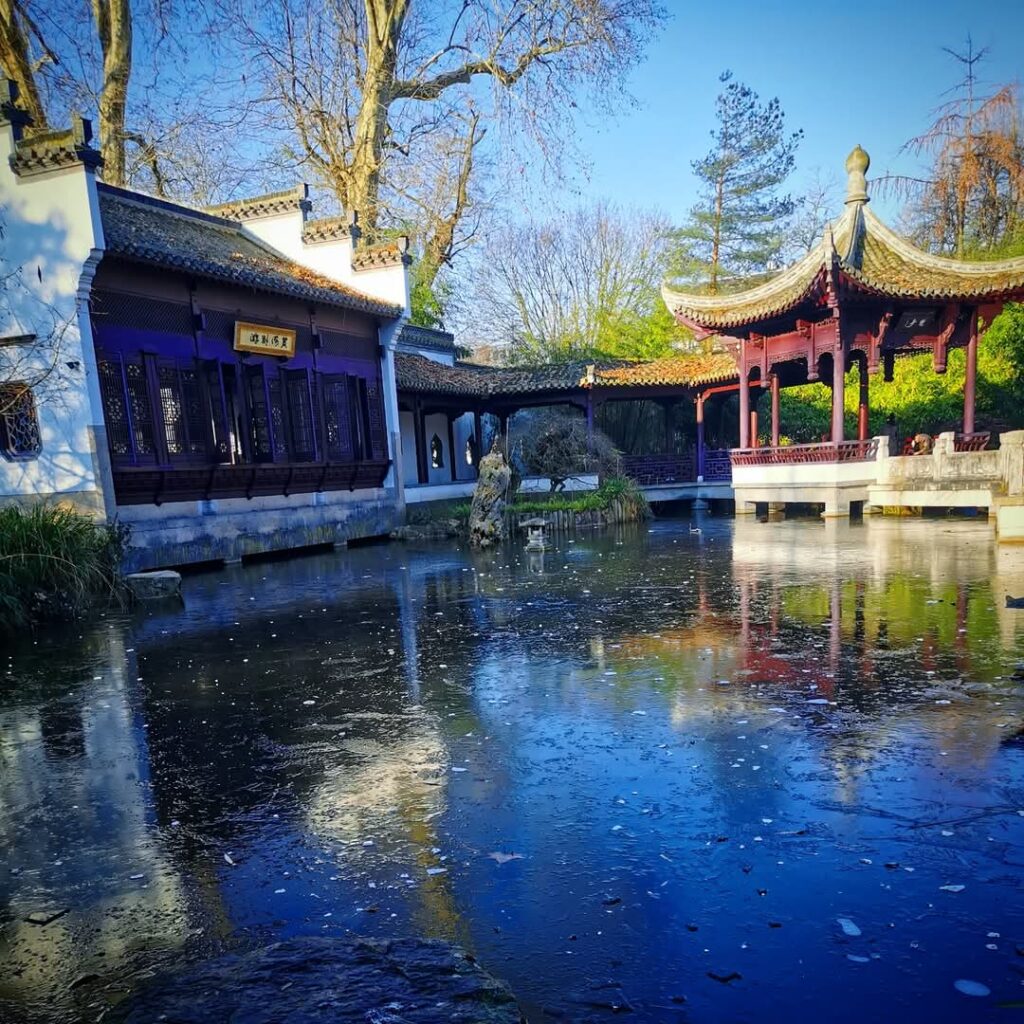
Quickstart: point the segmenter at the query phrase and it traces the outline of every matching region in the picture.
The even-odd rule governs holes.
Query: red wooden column
[[[702,480],[704,475],[705,449],[704,395],[698,394],[695,399],[696,405],[696,471],[698,480]]]
[[[867,440],[869,433],[869,379],[867,365],[867,356],[861,352],[858,357],[859,383],[858,428],[858,440]]]
[[[752,408],[750,414],[750,439],[749,443],[751,448],[755,448],[759,447],[758,434],[758,416],[756,408]]]
[[[845,355],[842,347],[838,347],[833,354],[832,420],[831,438],[834,443],[844,441],[844,394],[845,372]]]
[[[970,326],[970,334],[966,350],[966,366],[964,400],[963,430],[966,435],[975,431],[975,412],[976,390],[978,335],[977,328],[977,310],[972,311]]]
[[[774,373],[770,376],[771,388],[771,447],[779,447],[780,443],[780,386],[778,374]]]
[[[739,448],[750,448],[750,390],[746,367],[741,364],[739,379]]]

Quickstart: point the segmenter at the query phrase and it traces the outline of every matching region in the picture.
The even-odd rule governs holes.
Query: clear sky
[[[696,184],[689,164],[708,150],[719,73],[727,68],[766,99],[778,96],[791,127],[805,130],[793,182],[795,194],[811,169],[833,170],[844,180],[843,160],[854,144],[862,144],[873,160],[869,178],[890,170],[913,171],[914,161],[898,155],[901,144],[924,129],[943,92],[959,79],[962,70],[941,48],[962,49],[969,32],[976,47],[991,48],[978,73],[988,84],[1024,80],[1024,0],[823,0],[689,2],[664,0],[673,17],[632,80],[632,91],[640,105],[614,120],[581,128],[579,141],[591,164],[590,179],[580,183],[584,195],[610,198],[627,205],[658,206],[679,222],[694,201]],[[880,215],[894,213],[892,200],[873,198]]]

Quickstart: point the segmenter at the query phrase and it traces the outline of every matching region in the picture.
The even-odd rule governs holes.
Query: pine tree
[[[763,104],[755,91],[736,81],[728,70],[719,77],[725,87],[716,100],[717,127],[711,133],[714,143],[710,152],[691,166],[702,184],[701,200],[692,208],[688,224],[678,231],[680,275],[716,293],[729,278],[765,271],[778,262],[785,239],[786,222],[797,206],[790,195],[780,195],[781,186],[793,169],[802,131],[786,133],[784,113],[777,97]]]

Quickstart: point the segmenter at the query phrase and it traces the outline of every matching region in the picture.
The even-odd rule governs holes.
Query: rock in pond
[[[181,599],[181,574],[171,570],[154,571],[133,573],[125,577],[126,583],[134,597],[139,600]]]
[[[296,938],[248,952],[226,955],[187,968],[178,974],[153,980],[118,1007],[113,1019],[124,1024],[221,1024],[233,1020],[249,1024],[352,1024],[372,1021],[381,1024],[434,1024],[440,1020],[454,1024],[520,1024],[522,1017],[508,986],[488,974],[458,948],[442,941]]]
[[[500,543],[506,536],[505,506],[510,497],[512,472],[499,446],[495,444],[490,453],[483,458],[479,464],[478,479],[474,492],[469,520],[470,541],[474,546],[485,548]]]

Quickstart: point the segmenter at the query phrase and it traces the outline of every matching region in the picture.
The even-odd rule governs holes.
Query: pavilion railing
[[[987,431],[981,431],[970,433],[957,433],[954,438],[954,451],[959,452],[967,452],[982,451],[986,449],[991,439],[991,433]]]
[[[622,457],[623,473],[641,486],[676,483],[693,482],[696,478],[696,473],[694,456],[690,453],[682,455],[674,454],[627,455]]]
[[[731,481],[732,475],[732,463],[729,449],[709,449],[704,452],[703,477],[704,482],[714,482]]]
[[[876,437],[871,439],[821,443],[731,450],[732,466],[751,466],[871,461],[876,458],[878,443]]]

